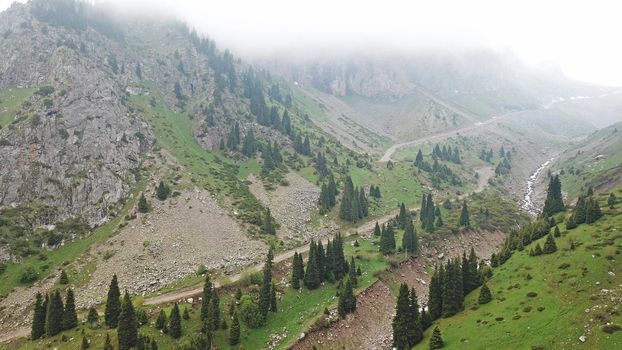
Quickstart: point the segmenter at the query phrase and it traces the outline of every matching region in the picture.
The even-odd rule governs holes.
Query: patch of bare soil
[[[427,300],[429,277],[428,272],[438,263],[450,258],[461,256],[463,252],[473,247],[479,257],[488,257],[502,245],[505,235],[500,232],[470,231],[446,237],[441,237],[431,240],[423,240],[419,256],[408,260],[400,265],[399,269],[387,275],[357,296],[357,308],[355,312],[334,323],[328,328],[313,332],[293,346],[293,349],[310,349],[314,346],[318,349],[391,349],[392,339],[392,333],[391,322],[394,315],[395,299],[388,285],[396,285],[405,282],[416,289],[420,304],[425,304]]]
[[[277,234],[280,238],[289,243],[302,243],[312,239],[319,239],[333,235],[340,229],[335,222],[323,217],[318,224],[310,225],[312,215],[317,211],[320,189],[296,173],[291,172],[286,175],[289,186],[278,186],[274,191],[266,191],[261,180],[251,174],[247,180],[253,183],[248,187],[254,196],[271,210],[271,213],[280,225]]]
[[[140,214],[115,236],[92,250],[91,255],[97,262],[97,267],[85,289],[76,293],[78,305],[83,306],[100,301],[105,295],[108,284],[113,274],[117,272],[121,289],[126,289],[133,294],[142,294],[156,290],[189,274],[196,272],[199,265],[203,264],[208,268],[225,268],[225,272],[232,272],[246,266],[259,262],[267,248],[261,241],[250,240],[233,219],[217,203],[206,191],[195,189],[163,202],[150,197],[153,210],[146,214]]]

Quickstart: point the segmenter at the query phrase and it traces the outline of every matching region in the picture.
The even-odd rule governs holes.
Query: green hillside
[[[506,263],[494,269],[493,277],[487,282],[494,298],[489,304],[478,305],[479,289],[469,294],[465,300],[465,311],[453,317],[438,321],[447,349],[564,349],[575,348],[598,349],[613,349],[622,347],[620,304],[622,297],[622,269],[619,261],[622,244],[622,219],[621,204],[617,203],[612,210],[605,205],[609,194],[605,193],[598,196],[605,215],[592,225],[584,224],[570,231],[560,224],[561,237],[556,238],[557,252],[531,257],[528,252],[538,244],[543,245],[546,238],[542,238],[514,253]],[[415,349],[427,349],[433,326],[425,332],[425,338]],[[622,190],[617,189],[615,194],[619,197]],[[579,339],[585,335],[584,342]]]

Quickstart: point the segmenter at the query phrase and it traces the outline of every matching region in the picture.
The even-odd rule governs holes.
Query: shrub
[[[242,320],[247,326],[251,328],[255,328],[260,327],[263,323],[263,317],[260,311],[258,306],[252,299],[249,295],[243,295],[240,301],[240,316]]]
[[[622,328],[620,325],[614,324],[607,324],[602,327],[603,332],[610,334],[614,333],[618,331],[622,330]]]
[[[532,307],[531,306],[527,306],[523,308],[523,312],[527,313],[531,311],[532,309]]]
[[[30,283],[35,281],[38,279],[38,275],[35,269],[31,266],[29,266],[21,272],[20,278],[20,282],[25,283]]]
[[[536,297],[538,294],[535,292],[529,292],[528,294],[527,292],[527,297],[532,298]]]

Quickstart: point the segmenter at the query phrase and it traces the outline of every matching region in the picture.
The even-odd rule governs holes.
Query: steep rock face
[[[140,166],[140,153],[152,143],[153,138],[147,125],[131,114],[124,104],[124,92],[101,64],[82,53],[78,46],[80,35],[99,36],[93,32],[77,33],[60,27],[48,26],[34,19],[26,6],[14,5],[0,19],[0,32],[7,34],[0,44],[0,88],[50,86],[54,88],[34,95],[22,107],[16,123],[0,131],[0,136],[4,141],[0,154],[0,207],[39,202],[57,207],[56,215],[50,218],[52,222],[69,217],[83,216],[92,226],[106,220],[110,210],[118,206],[121,199],[128,195],[136,179],[135,174]]]

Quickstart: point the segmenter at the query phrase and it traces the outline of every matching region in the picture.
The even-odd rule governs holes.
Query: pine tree
[[[265,263],[263,269],[263,277],[262,284],[259,297],[259,309],[262,316],[265,320],[270,309],[271,303],[272,270],[273,258],[273,253],[271,247],[268,251]]]
[[[169,320],[169,334],[175,339],[181,337],[182,333],[181,317],[178,305],[179,304],[175,303],[171,311],[170,317]]]
[[[118,321],[118,344],[119,350],[127,350],[135,346],[137,342],[138,333],[137,332],[137,323],[134,308],[129,294],[126,292],[123,299]]]
[[[411,220],[408,220],[405,225],[405,229],[402,242],[402,247],[406,254],[413,255],[417,253],[418,248],[418,244],[416,235],[414,225]]]
[[[165,311],[162,309],[159,314],[157,319],[156,320],[155,324],[155,328],[159,330],[163,330],[166,326],[167,322],[167,317]]]
[[[558,226],[555,226],[554,233],[554,237],[556,237],[556,238],[561,236],[561,233]]]
[[[393,347],[399,350],[407,350],[412,347],[408,338],[410,326],[410,321],[409,323],[411,308],[410,310],[409,290],[407,285],[404,282],[400,287],[396,304],[395,315],[392,322],[393,336]]]
[[[34,340],[38,339],[45,335],[46,310],[44,308],[42,295],[38,291],[36,295],[36,300],[35,302],[33,319],[31,331],[31,339]]]
[[[440,330],[438,326],[437,325],[434,329],[430,340],[429,347],[431,350],[443,348],[445,344],[442,338]]]
[[[266,208],[266,209],[263,220],[262,227],[263,231],[268,234],[276,234],[276,231],[273,223],[273,219],[269,208]]]
[[[468,208],[466,202],[467,201],[463,201],[463,204],[460,216],[459,223],[460,226],[468,227],[470,226],[470,222]]]
[[[316,256],[315,242],[312,240],[310,244],[309,255],[306,270],[303,281],[306,288],[311,290],[319,288],[321,282],[320,277],[320,273]]]
[[[88,349],[90,345],[89,342],[89,340],[84,336],[82,337],[81,350],[83,350]]]
[[[297,289],[301,288],[300,287],[300,266],[298,262],[298,256],[299,256],[297,252],[295,252],[293,257],[292,268],[292,273],[291,280],[292,288]]]
[[[489,288],[488,288],[486,283],[484,283],[480,290],[480,293],[478,299],[478,303],[480,304],[484,304],[488,303],[492,300],[492,296]]]
[[[548,235],[543,247],[543,253],[545,254],[549,254],[554,253],[557,249],[557,247],[553,235],[550,234]]]
[[[239,344],[240,338],[240,325],[238,316],[237,312],[233,314],[233,318],[232,323],[230,328],[229,339],[229,344],[232,346]]]
[[[378,223],[378,221],[376,221],[373,233],[374,236],[380,236],[381,234],[380,227]]]
[[[559,175],[556,175],[550,179],[547,191],[547,195],[543,209],[542,213],[545,217],[549,217],[557,213],[561,212],[565,210],[565,206],[564,206]]]
[[[385,255],[392,254],[395,252],[395,237],[394,232],[391,226],[388,226],[382,233],[382,235],[380,241],[380,249],[381,253]]]
[[[418,300],[415,289],[411,287],[410,294],[410,301],[409,324],[408,339],[411,347],[420,342],[423,338],[423,330],[419,310],[419,305]]]
[[[209,314],[209,310],[210,300],[212,296],[213,292],[213,285],[210,279],[209,275],[206,274],[206,278],[204,284],[202,296],[202,300],[200,318],[203,323],[207,321]]]
[[[398,217],[399,228],[404,229],[405,229],[407,222],[410,219],[407,217],[406,210],[404,203],[402,202],[400,206],[400,209]]]
[[[354,258],[354,256],[351,256],[351,259],[349,265],[348,264],[349,268],[348,277],[351,282],[353,286],[357,286],[358,283],[357,278],[356,266]]]
[[[156,190],[156,192],[158,199],[162,201],[167,199],[171,191],[170,187],[166,185],[165,185],[163,181],[160,181],[158,186]]]
[[[355,311],[356,307],[356,297],[354,296],[352,283],[351,283],[350,279],[346,279],[345,286],[343,290],[340,294],[338,302],[338,312],[341,317],[343,317],[347,314]]]
[[[185,320],[189,320],[190,319],[190,315],[187,307],[184,307],[184,310],[182,314],[182,318]]]
[[[59,291],[57,290],[50,296],[48,301],[46,313],[46,319],[45,324],[46,336],[50,337],[55,335],[59,333],[62,329],[63,312],[64,308],[61,296]]]
[[[67,290],[66,301],[63,316],[62,326],[64,330],[74,329],[78,324],[77,313],[76,314],[74,293],[71,288]]]
[[[206,334],[208,334],[218,329],[220,322],[220,300],[218,294],[216,290],[214,290],[212,296],[210,300],[208,317],[204,325],[204,330]]]
[[[542,249],[539,243],[537,243],[534,249],[534,254],[532,255],[537,256],[538,256],[542,254]]]
[[[147,213],[149,210],[149,205],[143,193],[140,197],[138,203],[138,211],[142,213]]]
[[[104,316],[106,325],[111,328],[116,328],[118,323],[119,314],[121,309],[120,294],[116,273],[112,278],[109,288],[106,304]]]
[[[65,285],[69,284],[68,276],[67,275],[65,271],[66,270],[61,270],[60,276],[59,278],[59,282],[61,285]]]
[[[609,196],[607,202],[607,204],[611,210],[612,208],[613,210],[615,203],[616,205],[617,199],[614,193],[612,191]]]
[[[443,267],[441,266],[440,268],[436,268],[432,277],[430,281],[429,287],[428,308],[429,313],[431,320],[436,320],[441,316],[442,312],[443,305],[442,290],[443,292],[442,283],[442,275]]]

